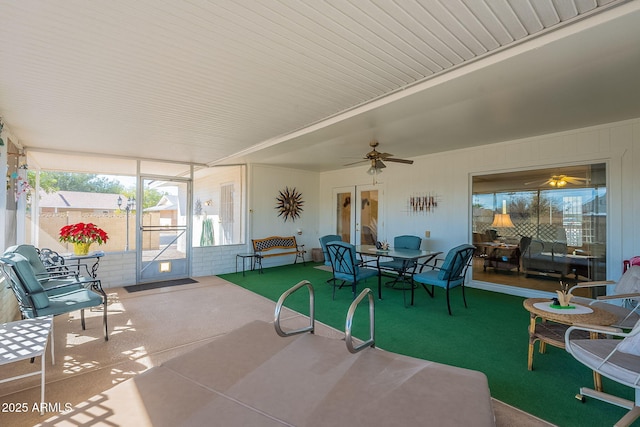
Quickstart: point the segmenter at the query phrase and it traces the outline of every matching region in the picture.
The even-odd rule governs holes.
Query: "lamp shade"
[[[501,214],[495,214],[493,222],[491,225],[493,227],[503,227],[505,228],[510,227],[514,227],[514,224],[513,224],[509,214],[503,213]]]

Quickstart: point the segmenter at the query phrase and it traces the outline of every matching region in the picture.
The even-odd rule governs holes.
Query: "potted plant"
[[[74,244],[74,254],[79,255],[84,255],[88,254],[90,245],[93,243],[103,244],[108,240],[108,236],[106,232],[92,223],[83,223],[79,223],[63,226],[60,230],[59,240],[62,242],[68,242]]]

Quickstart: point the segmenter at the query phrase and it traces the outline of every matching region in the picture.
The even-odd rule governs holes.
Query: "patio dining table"
[[[382,272],[380,266],[380,258],[385,257],[389,257],[394,259],[403,261],[402,267],[398,272],[398,278],[404,278],[409,277],[414,273],[419,261],[425,264],[429,262],[442,253],[441,251],[418,250],[401,248],[395,249],[391,247],[387,250],[379,249],[372,245],[356,245],[356,252],[363,257],[368,257],[375,258],[376,266],[380,275]],[[405,306],[406,308],[406,293],[407,287],[402,287]]]

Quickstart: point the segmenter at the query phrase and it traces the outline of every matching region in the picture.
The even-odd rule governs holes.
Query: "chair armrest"
[[[60,271],[58,272],[49,272],[49,278],[45,278],[44,280],[50,279],[65,278],[71,277],[76,278],[80,277],[79,271]],[[43,279],[38,279],[41,280]]]
[[[445,260],[440,258],[436,258],[434,259],[429,259],[422,263],[417,263],[416,268],[416,270],[418,265],[420,266],[419,271],[420,274],[423,271],[424,267],[431,267],[432,270],[436,269],[440,270],[441,268],[436,265],[440,261],[444,262],[443,261]],[[429,264],[432,260],[434,264]]]
[[[376,265],[377,268],[377,266],[379,261],[377,258],[373,258],[373,259],[366,260],[362,259],[356,259],[356,265],[360,267],[366,266],[372,264],[372,263]]]
[[[608,300],[629,299],[640,299],[640,293],[629,293],[627,294],[621,294],[611,295],[599,296],[598,295],[597,300]]]
[[[569,339],[571,332],[576,330],[590,332],[599,333],[614,336],[626,337],[631,333],[625,333],[622,329],[614,327],[601,325],[583,324],[575,324],[568,328],[565,334],[565,340]],[[637,330],[640,331],[640,329]]]
[[[79,264],[65,264],[56,266],[52,266],[46,267],[48,273],[53,277],[80,276],[80,270],[83,268],[87,275],[91,276],[92,275],[88,265],[89,264],[83,263]]]
[[[417,266],[421,266],[420,271],[421,272],[424,267],[429,265],[433,268],[437,263],[439,259],[440,258],[435,258],[443,252],[436,252],[417,259],[415,263],[415,265],[414,272],[417,267]],[[431,266],[430,264],[433,260],[433,264]],[[424,259],[421,262],[420,259]]]
[[[587,330],[595,332],[600,331],[612,333],[620,333],[625,332],[620,328],[615,327],[611,326],[599,325],[589,324],[577,323],[573,325],[571,325],[582,329],[583,330]]]
[[[568,290],[569,295],[570,293],[571,295],[574,289],[586,288],[590,288],[607,285],[615,284],[616,282],[608,280],[604,281],[599,281],[587,282],[575,285]]]
[[[72,286],[83,285],[86,283],[84,282],[80,281],[76,281],[78,282],[64,283],[52,286],[49,286],[46,290],[45,288],[44,292],[50,291],[55,289],[59,289]]]

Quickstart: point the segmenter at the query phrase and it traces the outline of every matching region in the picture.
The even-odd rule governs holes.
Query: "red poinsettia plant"
[[[64,226],[60,230],[60,235],[59,239],[61,242],[80,243],[97,243],[101,245],[108,240],[108,236],[106,232],[92,223],[81,223],[83,222]]]

